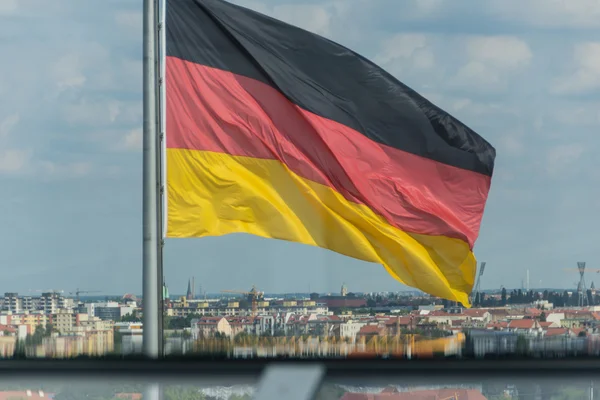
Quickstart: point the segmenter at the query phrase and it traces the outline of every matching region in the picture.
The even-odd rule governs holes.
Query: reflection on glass
[[[515,400],[593,400],[598,398],[596,389],[600,381],[577,379],[573,380],[540,378],[516,378],[503,378],[459,379],[452,382],[438,382],[432,379],[410,384],[405,381],[398,381],[383,385],[357,381],[350,385],[325,381],[315,396],[315,400]],[[0,381],[0,399],[20,400],[29,399],[79,400],[83,399],[100,400],[141,400],[148,382],[102,379],[97,379],[79,382],[70,381],[66,378],[57,378],[53,380],[26,380],[18,382]],[[193,383],[192,381],[175,382],[162,378],[159,384],[163,400],[250,400],[257,392],[254,384],[210,385]]]
[[[0,399],[7,400],[39,400],[43,399],[64,400],[80,400],[84,399],[97,400],[142,400],[146,385],[141,383],[106,382],[100,379],[85,384],[69,382],[59,379],[54,381],[42,383],[35,383],[30,381],[19,384],[0,384]],[[254,387],[249,385],[218,386],[212,386],[171,384],[167,382],[161,386],[162,400],[250,400],[254,391]]]
[[[196,295],[190,284],[186,296],[170,298],[167,287],[164,315],[165,354],[196,356],[207,355],[234,358],[269,357],[330,358],[354,358],[369,357],[402,358],[518,356],[554,357],[600,355],[600,343],[597,327],[600,318],[599,307],[556,306],[546,299],[567,296],[565,303],[569,304],[570,295],[557,293],[490,293],[482,297],[482,305],[467,309],[418,293],[352,293],[344,284],[338,295],[317,293],[293,294],[267,294],[254,287],[247,291],[225,290],[219,293]],[[47,292],[37,296],[22,296],[17,293],[5,293],[0,320],[0,357],[44,357],[61,358],[109,355],[129,356],[141,354],[143,327],[142,321],[143,301],[130,293],[118,298],[84,296],[73,298],[58,292]]]

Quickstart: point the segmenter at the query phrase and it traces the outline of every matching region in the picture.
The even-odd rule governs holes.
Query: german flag
[[[217,236],[240,232],[316,246],[362,260],[381,263],[396,280],[436,296],[461,302],[468,307],[477,264],[472,250],[477,237],[490,185],[496,150],[479,135],[362,56],[327,39],[250,10],[219,0],[168,0],[166,14],[167,203],[168,212],[167,237],[178,238]]]

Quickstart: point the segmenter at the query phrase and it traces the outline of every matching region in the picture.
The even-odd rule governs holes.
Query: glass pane
[[[600,60],[598,2],[480,1],[236,0],[232,1],[351,48],[320,54],[318,46],[283,35],[270,37],[287,58],[277,57],[255,44],[255,52],[284,68],[298,51],[292,69],[257,68],[257,57],[249,57],[252,39],[221,34],[219,46],[199,46],[200,40],[181,48],[222,51],[200,66],[202,74],[166,72],[164,25],[160,31],[161,77],[159,132],[165,130],[167,99],[200,96],[194,113],[172,106],[169,125],[197,136],[198,153],[196,168],[215,172],[187,184],[179,202],[192,210],[195,239],[165,239],[160,330],[165,356],[252,358],[404,358],[584,357],[600,355],[600,299],[597,263],[598,173]],[[142,1],[0,0],[0,267],[0,358],[132,357],[141,355],[145,307],[142,289]],[[484,142],[451,147],[469,132],[462,121],[495,146],[499,156],[491,185],[479,153]],[[387,70],[345,79],[348,70],[369,64],[354,51]],[[471,161],[473,166],[431,158],[440,146]],[[395,129],[405,107],[416,112],[407,129]],[[403,284],[381,265],[385,261],[403,266]],[[175,84],[184,74],[191,80],[183,96]],[[217,69],[228,54],[235,58],[231,70]],[[450,272],[413,266],[454,264]],[[166,148],[162,153],[160,177],[169,171]],[[471,299],[471,309],[456,301],[456,291]],[[237,29],[268,26],[264,23],[232,23]],[[513,392],[504,385],[502,390],[481,393],[488,397]],[[190,29],[176,27],[183,41],[193,36]],[[432,296],[423,288],[430,285],[446,288]],[[169,194],[176,185],[159,178]],[[197,123],[194,131],[183,125],[187,118]],[[465,175],[480,185],[464,187]],[[433,102],[456,118],[439,113]],[[335,81],[340,92],[326,90]],[[398,251],[415,245],[420,251]],[[291,82],[286,92],[279,81]],[[251,188],[239,184],[245,176]],[[364,95],[350,97],[354,88]],[[412,95],[413,89],[429,101]]]

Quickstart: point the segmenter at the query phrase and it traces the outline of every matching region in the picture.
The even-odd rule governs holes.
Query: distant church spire
[[[188,285],[186,297],[188,300],[191,299],[192,299],[192,293],[191,280],[188,280]]]

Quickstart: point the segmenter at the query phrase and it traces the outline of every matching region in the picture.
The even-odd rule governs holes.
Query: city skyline
[[[498,162],[475,254],[488,265],[481,288],[520,287],[528,268],[532,285],[542,279],[542,286],[575,287],[577,276],[561,271],[584,259],[590,269],[600,265],[595,249],[595,216],[600,213],[597,198],[600,178],[593,156],[600,144],[594,137],[600,126],[600,43],[589,42],[600,31],[600,5],[591,0],[583,0],[564,10],[558,3],[502,1],[479,2],[467,0],[452,4],[442,0],[397,3],[350,0],[320,3],[265,0],[236,2],[329,37],[369,57],[410,86],[469,125],[498,148]],[[141,2],[111,0],[96,4],[58,0],[51,5],[11,1],[0,4],[1,34],[13,40],[0,42],[0,50],[12,56],[0,68],[3,75],[13,77],[0,85],[0,182],[3,186],[0,240],[4,246],[0,258],[4,271],[1,290],[24,293],[49,287],[101,289],[111,287],[118,293],[141,291]],[[193,275],[205,287],[245,289],[254,284],[266,291],[292,292],[304,287],[318,292],[337,291],[342,282],[365,291],[397,291],[410,289],[391,279],[381,266],[360,262],[321,249],[240,235],[198,240],[168,240],[165,249],[165,274],[168,284],[179,285]]]

